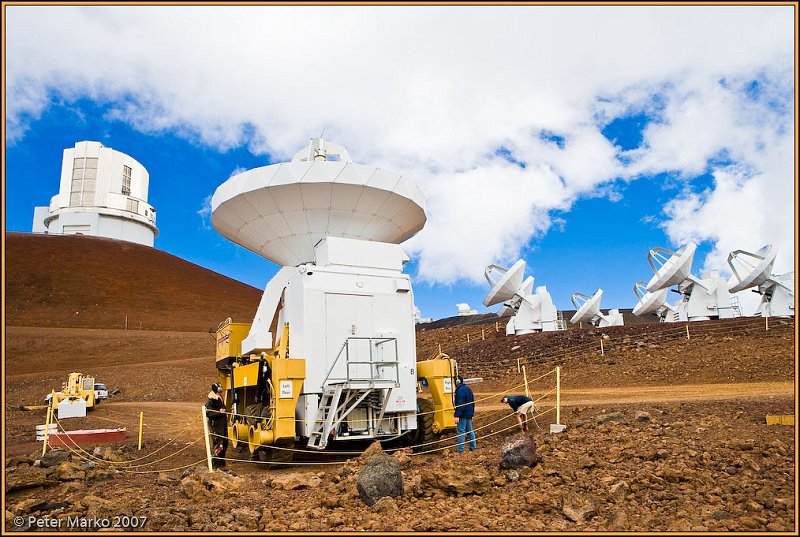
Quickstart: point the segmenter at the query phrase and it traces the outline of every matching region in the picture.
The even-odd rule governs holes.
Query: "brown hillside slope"
[[[228,317],[241,322],[249,322],[253,317],[261,295],[260,290],[156,249],[132,243],[97,237],[35,235],[23,233],[6,233],[5,256],[6,323],[10,326],[25,326],[92,328],[124,328],[127,315],[128,328],[191,331],[207,331]]]

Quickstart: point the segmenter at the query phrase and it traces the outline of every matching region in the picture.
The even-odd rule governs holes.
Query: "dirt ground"
[[[310,456],[301,453],[293,464],[271,469],[247,461],[247,453],[228,452],[243,461],[230,463],[225,472],[206,473],[200,409],[213,376],[213,342],[207,333],[7,327],[5,422],[5,530],[26,529],[28,516],[60,518],[125,515],[146,517],[145,531],[545,531],[796,531],[796,428],[766,425],[765,416],[796,413],[796,345],[794,324],[773,320],[766,331],[762,320],[740,319],[736,321],[693,323],[687,340],[684,326],[653,325],[481,339],[462,343],[457,326],[418,333],[420,358],[439,345],[458,360],[463,375],[484,379],[476,385],[478,451],[457,455],[450,433],[434,452],[423,446],[412,454],[385,446],[403,467],[404,495],[367,506],[359,498],[355,483],[365,459],[327,452]],[[34,441],[34,425],[44,421],[44,410],[21,411],[21,405],[34,404],[74,369],[89,371],[120,392],[82,418],[63,423],[70,429],[127,426],[130,436],[116,457],[77,452],[68,463],[44,469],[32,465],[41,455],[41,444]],[[518,357],[542,412],[530,433],[543,460],[533,468],[500,469],[500,445],[517,434],[509,408],[498,402],[503,393],[523,393],[525,384]],[[561,420],[567,432],[549,435],[548,428],[555,420],[555,365],[561,368]],[[139,413],[144,412],[144,449],[136,450]],[[27,521],[18,529],[13,520],[20,515]]]

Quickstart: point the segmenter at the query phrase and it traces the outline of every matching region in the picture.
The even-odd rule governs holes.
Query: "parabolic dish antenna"
[[[521,296],[528,296],[533,294],[534,276],[528,276],[523,282],[519,290],[511,300],[505,302],[499,311],[497,315],[501,317],[511,313],[518,309],[522,300]]]
[[[339,237],[398,244],[415,235],[425,225],[424,197],[414,183],[398,174],[370,166],[353,163],[344,148],[318,138],[295,155],[292,161],[253,169],[234,176],[218,187],[212,198],[212,225],[224,237],[282,266],[293,266],[314,261],[314,246],[325,237]]]
[[[531,295],[533,292],[534,276],[528,276],[523,282],[519,290],[519,294],[523,296]]]
[[[634,286],[634,292],[637,297],[638,301],[632,312],[634,315],[638,316],[649,313],[654,313],[666,303],[669,288],[665,288],[659,291],[653,292],[647,292],[645,282],[637,282]]]
[[[770,278],[773,265],[774,264],[777,252],[771,245],[766,245],[755,253],[751,253],[743,250],[737,250],[730,253],[728,257],[728,263],[732,270],[733,275],[729,283],[730,287],[729,292],[734,293],[763,284]]]
[[[648,291],[654,292],[677,285],[687,278],[691,270],[693,258],[697,246],[694,242],[690,242],[680,248],[678,252],[673,252],[660,247],[651,250],[648,254],[648,262],[653,269],[655,273],[648,283],[646,287]],[[661,264],[660,268],[656,268],[654,260]],[[669,254],[668,258],[663,254]]]
[[[485,270],[485,277],[492,288],[483,301],[484,306],[489,307],[512,299],[522,286],[526,262],[520,258],[509,270],[496,265],[489,265]]]
[[[600,303],[604,292],[600,288],[592,297],[579,293],[574,293],[571,300],[577,311],[569,321],[573,324],[577,324],[578,322],[589,321],[600,315]]]

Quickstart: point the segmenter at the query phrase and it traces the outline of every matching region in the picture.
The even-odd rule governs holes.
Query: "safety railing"
[[[380,338],[352,336],[346,339],[339,351],[333,363],[329,369],[322,384],[324,386],[330,382],[345,381],[361,381],[392,380],[399,384],[399,368],[397,338]],[[357,348],[364,346],[357,344],[362,342],[367,343],[368,351],[368,360],[351,359],[351,354],[356,358],[360,358],[363,353]],[[344,376],[333,374],[343,354],[345,358]],[[394,379],[386,379],[385,369],[394,369]],[[386,360],[386,348],[392,349],[388,352],[393,352],[394,360]],[[368,366],[369,374],[365,377],[363,373],[367,368],[362,366]],[[358,346],[354,352],[350,352],[353,345]]]

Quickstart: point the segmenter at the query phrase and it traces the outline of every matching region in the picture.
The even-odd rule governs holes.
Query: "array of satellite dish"
[[[560,330],[564,328],[550,295],[544,285],[533,289],[534,278],[530,276],[523,280],[526,263],[521,258],[508,269],[495,265],[489,265],[485,270],[485,277],[491,288],[483,302],[484,306],[489,307],[503,302],[503,306],[497,314],[501,316],[511,312],[515,313],[506,325],[506,335],[518,335],[536,332]]]
[[[781,275],[770,274],[776,254],[771,245],[767,245],[754,254],[743,250],[736,250],[729,255],[728,262],[733,272],[732,280],[726,281],[717,270],[706,271],[698,278],[690,272],[697,245],[690,241],[675,252],[659,247],[649,251],[647,258],[654,274],[648,283],[638,282],[633,287],[638,302],[633,311],[634,315],[654,314],[663,322],[699,321],[713,319],[727,319],[742,315],[738,308],[738,299],[729,295],[755,286],[762,296],[762,301],[755,315],[786,317],[794,315],[794,295],[793,272]],[[677,286],[673,291],[681,295],[680,299],[672,305],[667,302],[668,290]]]
[[[698,277],[690,272],[697,246],[694,242],[688,242],[675,252],[659,247],[648,251],[647,260],[654,273],[648,282],[637,282],[633,288],[637,301],[632,313],[637,316],[654,314],[663,322],[696,321],[733,318],[741,315],[738,298],[730,295],[751,288],[761,295],[761,301],[755,316],[790,317],[794,315],[794,272],[778,275],[772,273],[776,253],[770,244],[753,253],[743,250],[732,251],[727,259],[733,274],[729,281],[725,280],[717,269],[704,272]],[[485,277],[491,288],[482,304],[487,307],[502,303],[498,316],[513,314],[506,327],[506,335],[516,335],[564,329],[564,325],[545,286],[533,287],[534,277],[524,278],[526,263],[520,259],[509,268],[493,265],[486,266]],[[602,289],[598,289],[592,296],[575,292],[571,299],[576,311],[570,320],[571,324],[587,323],[596,327],[621,326],[625,323],[619,309],[610,309],[605,313],[601,312]],[[681,296],[673,305],[667,301],[670,290]],[[459,304],[459,315],[468,305]]]
[[[597,327],[618,326],[623,326],[624,323],[622,315],[617,308],[609,310],[607,314],[603,314],[600,310],[600,305],[603,293],[603,289],[598,289],[592,297],[581,293],[574,293],[571,300],[577,311],[569,321],[573,324],[578,324],[582,322],[587,322],[592,325]]]

